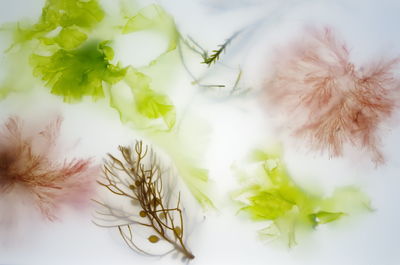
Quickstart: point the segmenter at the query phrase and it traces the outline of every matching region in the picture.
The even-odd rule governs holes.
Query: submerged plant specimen
[[[14,79],[15,68],[19,69],[21,64],[29,63],[33,70],[33,75],[45,82],[45,86],[51,89],[51,93],[61,96],[67,102],[77,102],[82,100],[86,97],[90,97],[94,100],[104,98],[109,102],[111,107],[118,111],[123,122],[129,122],[140,128],[153,127],[169,130],[175,125],[175,108],[169,98],[165,93],[166,83],[161,87],[154,85],[161,79],[165,79],[164,72],[168,75],[167,71],[153,70],[162,64],[168,64],[172,70],[173,60],[168,58],[177,47],[178,35],[173,18],[158,5],[152,4],[138,10],[126,8],[122,5],[123,1],[116,1],[121,7],[121,11],[116,14],[105,13],[97,0],[84,1],[78,0],[47,0],[37,23],[33,24],[18,22],[16,29],[12,28],[14,36],[13,44],[7,54],[8,62],[5,69],[6,75],[5,82],[0,85],[0,96],[4,97],[12,91],[25,90],[26,82],[20,84]],[[165,36],[169,42],[167,50],[156,58],[146,66],[139,69],[129,66],[122,66],[118,63],[113,63],[114,53],[112,46],[112,41],[115,36],[126,34],[132,34],[140,31],[150,31]],[[30,72],[22,72],[22,80],[32,78]],[[14,56],[21,53],[25,56]],[[122,86],[114,86],[120,82]]]
[[[68,49],[62,46],[57,49],[41,47],[46,52],[33,53],[30,57],[30,63],[33,68],[34,75],[46,82],[46,86],[50,88],[52,93],[63,97],[65,102],[74,102],[82,100],[86,96],[90,96],[95,100],[109,96],[110,106],[118,111],[123,122],[132,122],[138,127],[152,126],[162,120],[164,124],[159,126],[170,130],[175,125],[175,108],[168,96],[153,89],[153,79],[149,76],[130,66],[125,67],[111,62],[114,58],[114,51],[111,46],[111,41],[86,40],[79,46]],[[143,30],[156,30],[163,34],[167,34],[170,39],[170,45],[166,52],[174,50],[176,46],[176,30],[172,18],[156,5],[150,5],[138,11],[136,15],[128,19],[121,31],[114,29],[117,33],[126,34]],[[129,87],[129,91],[122,86],[113,86],[121,81],[124,85]],[[158,63],[156,59],[152,64]],[[51,3],[47,5],[51,7]]]
[[[221,45],[219,45],[219,48],[215,50],[214,49],[210,55],[206,50],[202,55],[203,59],[203,61],[202,63],[206,64],[209,66],[210,66],[218,61],[221,55],[225,50],[230,43],[242,32],[240,31],[239,31],[235,33],[230,37]]]
[[[200,63],[205,64],[209,67],[219,62],[221,56],[225,51],[227,47],[243,30],[241,30],[236,32],[231,36],[222,44],[218,45],[218,49],[213,50],[210,52],[203,48],[202,46],[189,36],[190,37],[185,38],[181,35],[181,43],[191,51],[195,53],[200,56],[203,61]],[[192,84],[197,85],[204,88],[223,88],[227,87],[223,84],[204,84],[202,80],[207,76],[207,74],[202,77],[198,78],[192,72],[186,62],[184,56],[182,47],[179,47],[179,50],[182,63],[186,71],[192,80]],[[242,70],[238,66],[238,73],[236,76],[236,80],[232,86],[230,93],[232,95],[237,92],[240,79],[242,75]]]
[[[98,183],[118,197],[128,200],[128,210],[121,210],[114,207],[108,203],[98,202],[101,206],[102,210],[97,212],[104,220],[113,221],[118,224],[105,226],[109,227],[117,227],[122,237],[129,247],[138,252],[146,255],[155,256],[162,256],[175,251],[180,253],[187,259],[193,259],[194,255],[187,249],[184,236],[185,229],[184,224],[184,215],[181,205],[180,193],[176,196],[171,185],[171,177],[162,168],[157,158],[151,149],[140,141],[135,144],[133,149],[129,147],[119,147],[123,159],[119,159],[113,155],[109,154],[109,159],[105,162],[103,179]],[[154,253],[160,250],[159,248],[151,245],[163,243],[167,243],[168,248],[164,253],[160,254]],[[145,249],[146,243],[150,245],[150,250]],[[143,233],[148,233],[143,241]]]
[[[122,122],[130,122],[139,127],[144,127],[165,128],[166,130],[170,130],[174,127],[176,120],[176,114],[175,107],[167,95],[156,91],[152,87],[152,80],[149,76],[138,71],[131,67],[129,67],[124,80],[130,89],[126,90],[115,88],[110,89],[110,105],[118,111]],[[161,118],[163,126],[158,126],[158,122]]]
[[[72,49],[77,47],[87,39],[87,33],[91,31],[104,17],[104,13],[97,0],[91,0],[87,1],[79,0],[47,0],[42,10],[42,14],[38,22],[28,27],[24,28],[18,23],[17,27],[14,33],[14,44],[21,44],[35,39],[39,40],[46,45],[51,45],[55,44],[64,49]],[[60,30],[56,32],[59,28]]]
[[[64,206],[73,206],[79,208],[88,203],[94,189],[94,185],[97,172],[97,167],[92,165],[91,159],[72,159],[68,161],[60,157],[61,150],[57,149],[58,138],[61,124],[61,119],[59,118],[49,124],[48,126],[38,133],[30,131],[24,130],[22,120],[15,118],[9,118],[0,134],[0,193],[4,195],[14,192],[22,192],[22,196],[27,196],[32,200],[32,204],[39,209],[43,216],[51,221],[57,219],[58,211]]]
[[[126,73],[126,69],[108,62],[113,59],[114,54],[112,48],[107,46],[107,42],[97,43],[88,43],[82,47],[73,51],[69,51],[62,49],[50,56],[42,56],[34,54],[31,58],[31,63],[34,69],[34,74],[40,77],[45,81],[47,86],[51,87],[51,93],[63,96],[65,101],[69,102],[78,100],[85,96],[91,96],[95,99],[104,97],[103,81],[111,84],[115,84],[124,78]]]
[[[145,7],[140,10],[135,15],[131,16],[123,27],[122,32],[125,34],[136,32],[144,30],[149,30],[158,32],[166,36],[168,40],[168,44],[167,48],[165,52],[167,52],[175,50],[178,44],[179,36],[174,20],[161,6],[154,4]]]
[[[345,145],[349,144],[370,152],[375,163],[382,163],[384,159],[379,147],[378,129],[387,118],[393,113],[400,88],[400,81],[393,73],[399,61],[398,57],[387,61],[382,60],[358,67],[351,62],[348,48],[344,44],[336,39],[331,29],[325,28],[324,30],[308,29],[301,39],[292,43],[277,53],[274,63],[274,73],[265,84],[265,96],[272,107],[285,115],[286,119],[285,125],[291,129],[294,135],[306,139],[312,149],[326,151],[332,156],[341,156]]]
[[[149,128],[159,130],[170,130],[174,127],[176,120],[176,111],[172,101],[166,92],[169,85],[172,74],[177,63],[176,49],[178,42],[178,32],[173,18],[160,6],[155,4],[151,4],[137,11],[133,14],[127,14],[128,19],[122,27],[122,34],[132,34],[145,31],[154,32],[166,38],[168,42],[166,49],[146,66],[141,68],[135,68],[130,65],[124,80],[130,89],[121,89],[121,87],[115,87],[110,90],[110,105],[119,112],[122,122],[129,122],[140,128]]]
[[[260,236],[268,238],[282,237],[291,246],[296,245],[296,232],[305,231],[315,228],[320,225],[336,221],[348,214],[370,209],[369,200],[360,190],[354,187],[345,187],[336,189],[330,197],[319,196],[305,190],[295,183],[290,176],[287,170],[279,152],[265,152],[257,149],[252,155],[251,172],[245,170],[239,171],[244,188],[234,193],[234,199],[238,201],[242,206],[241,211],[247,212],[254,221],[269,221],[273,222],[264,229],[260,231]]]

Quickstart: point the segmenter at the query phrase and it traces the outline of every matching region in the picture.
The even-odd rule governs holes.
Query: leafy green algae
[[[271,221],[271,224],[264,229],[260,231],[260,236],[270,238],[282,237],[291,246],[296,245],[296,233],[300,231],[309,230],[318,226],[336,221],[349,214],[349,212],[356,212],[362,210],[370,210],[369,201],[368,197],[357,188],[353,187],[344,187],[336,189],[330,198],[316,195],[303,189],[293,181],[289,174],[281,157],[281,153],[276,151],[270,152],[266,152],[257,150],[252,153],[251,160],[252,172],[250,176],[247,170],[238,170],[244,187],[233,194],[236,201],[239,201],[242,206],[241,211],[248,213],[253,220],[258,221]]]
[[[81,99],[85,96],[90,96],[96,99],[104,97],[103,85],[103,81],[110,84],[114,84],[122,80],[126,74],[126,69],[108,62],[113,59],[113,50],[103,42],[99,43],[92,42],[86,44],[78,49],[70,51],[61,49],[49,56],[43,56],[35,54],[31,56],[30,61],[34,71],[34,75],[39,77],[46,82],[46,86],[51,87],[51,93],[62,96],[66,102],[73,102]]]
[[[122,32],[125,34],[145,30],[151,30],[159,32],[165,35],[169,39],[169,43],[166,52],[168,52],[176,49],[178,44],[179,38],[179,34],[176,28],[175,23],[172,17],[167,14],[160,6],[154,4],[146,7],[142,9],[135,15],[130,18],[124,26]]]
[[[43,8],[40,18],[34,23],[29,23],[25,21],[14,23],[9,23],[3,26],[3,34],[11,34],[12,43],[6,51],[4,58],[5,64],[3,71],[7,73],[0,87],[0,94],[5,98],[10,92],[24,91],[28,90],[27,86],[32,89],[37,85],[29,69],[29,61],[33,61],[37,60],[40,70],[36,70],[36,76],[41,71],[46,71],[46,77],[42,79],[50,78],[55,79],[52,72],[44,64],[50,62],[57,67],[61,66],[60,60],[66,57],[69,51],[72,51],[85,43],[89,38],[90,34],[104,18],[105,13],[97,0],[47,0]],[[13,70],[17,68],[21,69],[18,73],[18,82],[13,82],[17,73]],[[47,57],[55,56],[52,59],[35,56],[35,52]],[[51,91],[58,91],[61,82],[57,82],[57,87]],[[66,60],[64,68],[71,64],[71,60]],[[98,89],[93,89],[94,93],[98,93]],[[76,97],[78,92],[75,91],[73,97]],[[88,91],[86,90],[81,94],[85,95]]]
[[[104,18],[105,14],[97,0],[82,1],[80,0],[47,0],[45,5],[42,11],[42,15],[37,23],[27,28],[23,28],[18,24],[14,34],[14,44],[23,43],[35,39],[42,41],[42,43],[47,45],[56,44],[65,49],[72,49],[77,47],[87,39],[87,33],[92,30]],[[50,33],[54,33],[53,31],[59,30],[54,37],[49,37]]]
[[[140,128],[150,127],[170,130],[174,126],[176,118],[175,108],[168,96],[152,88],[152,81],[159,76],[150,76],[131,66],[124,67],[119,63],[112,63],[114,52],[109,41],[99,41],[80,31],[81,27],[87,31],[96,29],[96,24],[102,20],[105,14],[96,1],[83,2],[77,1],[51,1],[47,2],[39,22],[32,27],[33,29],[25,31],[29,37],[19,39],[25,41],[40,37],[41,44],[48,45],[53,45],[48,48],[42,47],[41,53],[47,55],[31,54],[29,61],[33,68],[33,75],[43,80],[52,93],[62,97],[67,102],[77,102],[88,96],[95,100],[107,97],[111,107],[118,111],[123,122],[131,123]],[[177,32],[173,19],[157,5],[150,5],[140,10],[128,19],[122,27],[109,26],[120,35],[145,30],[154,30],[169,36],[170,43],[166,52],[173,51],[176,47],[176,41]],[[54,38],[43,38],[43,34],[55,29],[60,26],[63,28]],[[129,97],[125,97],[126,93],[124,86],[112,86],[123,80],[125,85],[129,87]],[[153,61],[149,67],[158,63],[162,56]],[[59,48],[55,49],[53,44],[58,44]],[[158,124],[161,119],[164,125]]]
[[[176,113],[174,105],[167,95],[152,89],[152,84],[153,80],[149,76],[130,67],[127,72],[125,78],[125,82],[128,86],[128,89],[123,90],[122,88],[118,87],[111,88],[109,92],[110,96],[110,105],[119,112],[120,117],[123,122],[131,122],[140,128],[147,128],[151,127],[157,129],[171,130],[175,124],[176,118]],[[157,122],[161,118],[164,126],[160,126]]]

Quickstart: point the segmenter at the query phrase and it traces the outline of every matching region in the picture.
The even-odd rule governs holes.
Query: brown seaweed
[[[104,227],[117,227],[121,236],[129,247],[133,250],[141,254],[152,256],[163,256],[173,252],[179,252],[186,259],[190,260],[195,257],[186,246],[184,238],[184,214],[181,205],[181,200],[180,193],[175,197],[173,193],[173,187],[165,184],[170,182],[170,177],[163,171],[159,162],[153,151],[147,146],[138,140],[133,148],[120,146],[119,150],[122,156],[122,160],[109,153],[104,165],[104,172],[102,180],[97,182],[102,186],[115,195],[129,200],[129,210],[120,210],[108,203],[96,201],[101,207],[101,211],[96,211],[102,221],[113,219],[118,224],[102,225],[96,221],[95,223]],[[156,253],[158,248],[153,246],[162,241],[166,242],[169,248],[161,254]],[[151,250],[146,250],[145,245],[150,243]],[[148,234],[143,241],[143,236],[139,236],[145,232]]]

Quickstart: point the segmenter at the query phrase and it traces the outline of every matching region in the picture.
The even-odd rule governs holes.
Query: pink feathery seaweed
[[[265,84],[265,94],[268,104],[283,115],[283,124],[295,136],[306,140],[312,150],[325,151],[332,157],[342,156],[344,147],[348,144],[367,151],[371,154],[371,159],[377,164],[384,163],[384,157],[379,147],[380,141],[378,134],[379,128],[385,120],[391,116],[395,109],[400,87],[400,80],[395,76],[394,71],[399,62],[399,58],[369,64],[362,67],[356,67],[350,60],[349,51],[345,44],[337,40],[329,27],[321,30],[308,28],[302,38],[291,43],[285,48],[278,51],[274,63],[275,70]]]
[[[6,194],[23,191],[23,196],[28,195],[32,202],[44,217],[51,221],[58,219],[58,214],[60,209],[65,206],[72,206],[76,208],[81,208],[88,204],[93,191],[99,167],[93,165],[91,159],[72,159],[68,161],[64,159],[60,161],[59,156],[61,152],[57,145],[62,119],[58,118],[53,121],[40,132],[25,132],[23,129],[23,123],[19,118],[13,117],[6,121],[3,129],[0,133],[0,194]]]

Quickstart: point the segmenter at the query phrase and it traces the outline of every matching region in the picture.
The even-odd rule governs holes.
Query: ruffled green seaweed
[[[125,83],[128,87],[126,90],[121,87],[114,87],[109,89],[110,99],[110,106],[118,111],[121,119],[124,122],[132,122],[136,127],[143,128],[147,128],[151,127],[155,129],[160,129],[164,128],[168,130],[172,129],[175,124],[176,118],[176,113],[174,105],[167,95],[152,89],[152,78],[149,76],[130,67],[127,72],[125,78]],[[158,119],[162,119],[164,126],[158,124]]]
[[[110,84],[114,84],[124,79],[127,69],[118,65],[114,65],[110,63],[114,55],[112,48],[107,46],[107,42],[95,43],[97,42],[90,42],[77,49],[68,51],[68,50],[61,49],[49,56],[44,56],[33,54],[30,59],[31,64],[34,70],[34,75],[39,77],[46,82],[46,86],[50,87],[53,94],[62,96],[66,102],[72,102],[80,100],[85,96],[90,96],[96,99],[104,97],[103,82]]]
[[[28,27],[22,27],[18,22],[14,35],[14,45],[24,43],[35,39],[40,40],[43,44],[48,45],[56,44],[65,49],[72,49],[77,47],[87,39],[87,34],[104,18],[105,14],[97,0],[91,0],[87,1],[79,0],[47,0],[42,10],[42,14],[38,22]]]
[[[371,209],[368,197],[357,188],[353,187],[344,187],[336,189],[330,197],[326,197],[314,194],[302,188],[294,182],[286,168],[279,151],[269,152],[265,152],[261,150],[257,150],[253,152],[250,160],[253,171],[251,176],[246,170],[240,171],[241,180],[244,187],[233,194],[235,200],[239,202],[242,206],[240,210],[249,214],[252,219],[256,221],[271,221],[271,224],[259,231],[261,237],[266,238],[271,238],[282,237],[291,246],[296,245],[296,233],[300,231],[312,230],[320,225],[330,223],[338,220],[352,213]]]

